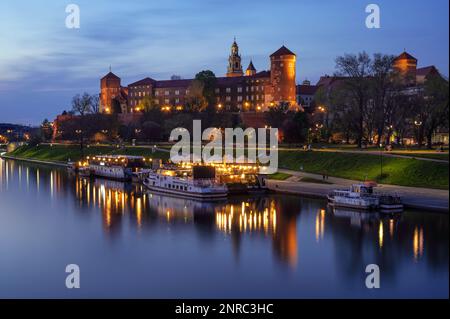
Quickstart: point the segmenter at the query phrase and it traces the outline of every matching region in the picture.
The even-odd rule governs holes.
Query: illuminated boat
[[[362,184],[353,184],[349,190],[333,190],[328,196],[328,201],[330,206],[337,207],[358,209],[367,210],[377,210],[383,213],[395,213],[403,211],[403,204],[399,195],[391,194],[387,194],[375,193],[373,189],[375,187],[370,183],[366,183]]]
[[[77,163],[78,173],[82,176],[94,176],[117,180],[124,181],[130,181],[134,172],[144,169],[146,166],[145,158],[140,156],[118,155],[107,155],[103,156],[86,157],[86,161]]]
[[[357,209],[370,210],[378,208],[379,204],[379,198],[374,195],[372,186],[361,184],[353,184],[350,189],[346,190],[335,190],[328,194],[328,201],[331,206],[336,207],[340,207]]]
[[[169,168],[160,168],[150,172],[143,182],[143,183],[151,192],[162,193],[174,196],[203,200],[221,200],[226,199],[228,192],[227,185],[217,182],[215,174],[215,168],[210,166],[195,166],[191,169]]]

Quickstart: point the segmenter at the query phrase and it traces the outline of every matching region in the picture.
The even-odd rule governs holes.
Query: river
[[[0,159],[0,297],[9,298],[241,298],[448,298],[449,226],[448,215],[408,210],[396,217],[329,209],[324,201],[284,195],[235,197],[220,203],[204,203],[142,192],[141,186],[99,179],[91,180],[71,176],[63,169]],[[66,289],[67,264],[77,264],[80,270],[80,289]],[[366,288],[366,267],[374,263],[380,268],[380,289]]]

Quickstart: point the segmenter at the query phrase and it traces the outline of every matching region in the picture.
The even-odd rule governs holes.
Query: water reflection
[[[207,203],[146,193],[142,186],[100,179],[88,179],[68,175],[64,169],[54,169],[17,162],[0,160],[0,196],[15,196],[19,199],[25,193],[55,203],[63,203],[74,216],[95,216],[99,218],[98,228],[103,235],[118,241],[124,240],[119,234],[134,232],[139,234],[154,233],[155,229],[169,228],[174,232],[191,232],[205,242],[214,242],[216,249],[229,249],[238,263],[244,263],[242,256],[258,253],[261,262],[268,262],[263,257],[268,250],[274,261],[295,273],[309,272],[332,266],[342,286],[348,286],[368,263],[377,263],[383,271],[383,277],[394,282],[406,268],[416,276],[433,276],[437,273],[448,279],[448,216],[410,211],[400,215],[392,216],[327,208],[326,202],[290,196],[275,195],[235,198],[219,203]],[[333,259],[332,264],[324,264],[323,255]],[[418,274],[414,264],[423,266]],[[218,235],[227,241],[217,241]]]

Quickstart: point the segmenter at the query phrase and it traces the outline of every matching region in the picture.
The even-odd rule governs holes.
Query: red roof
[[[408,60],[413,60],[417,62],[417,59],[405,51],[406,52],[404,52],[394,59],[394,61],[407,59]]]
[[[283,46],[272,54],[271,53],[270,57],[275,56],[292,55],[296,56],[295,55],[295,54],[283,45]]]
[[[316,93],[318,86],[312,85],[297,85],[297,94],[304,95],[313,95]]]
[[[111,72],[109,72],[109,73],[105,75],[102,79],[121,79],[113,73]]]
[[[193,79],[182,79],[180,80],[169,80],[155,81],[155,82],[154,86],[157,88],[187,88],[192,83]]]
[[[147,77],[143,79],[136,82],[132,83],[128,85],[129,87],[132,86],[149,85],[153,85],[155,82],[155,80],[151,78]]]
[[[429,67],[418,68],[416,71],[416,75],[419,76],[427,76],[431,74],[440,74],[435,66],[427,66]]]

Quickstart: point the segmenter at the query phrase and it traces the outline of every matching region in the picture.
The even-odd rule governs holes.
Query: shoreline
[[[26,162],[37,164],[52,166],[62,167],[66,168],[69,167],[69,164],[62,162],[50,161],[46,161],[34,159],[22,158],[12,156],[4,155],[0,155],[0,158],[9,160],[13,160],[17,161]]]
[[[277,180],[267,180],[267,186],[269,190],[278,193],[282,193],[301,196],[309,198],[322,199],[326,199],[328,193],[332,187],[336,188],[337,185],[333,184],[321,184],[296,182],[295,185],[293,182]],[[432,197],[420,196],[406,196],[402,196],[405,208],[409,208],[419,210],[427,210],[433,212],[449,214],[449,206],[448,201]],[[70,166],[66,163],[62,162],[48,161],[17,157],[5,155],[0,155],[0,158],[8,160],[12,160],[50,166],[65,168]]]
[[[323,184],[307,183],[272,180],[267,180],[267,187],[272,191],[278,193],[283,193],[293,195],[297,195],[310,198],[322,199],[326,199],[328,193],[333,189],[338,188],[342,188],[344,187],[334,184],[325,185]],[[417,210],[424,210],[432,212],[447,214],[449,213],[448,198],[446,199],[429,196],[410,194],[401,194],[402,200],[405,208],[409,208]]]

